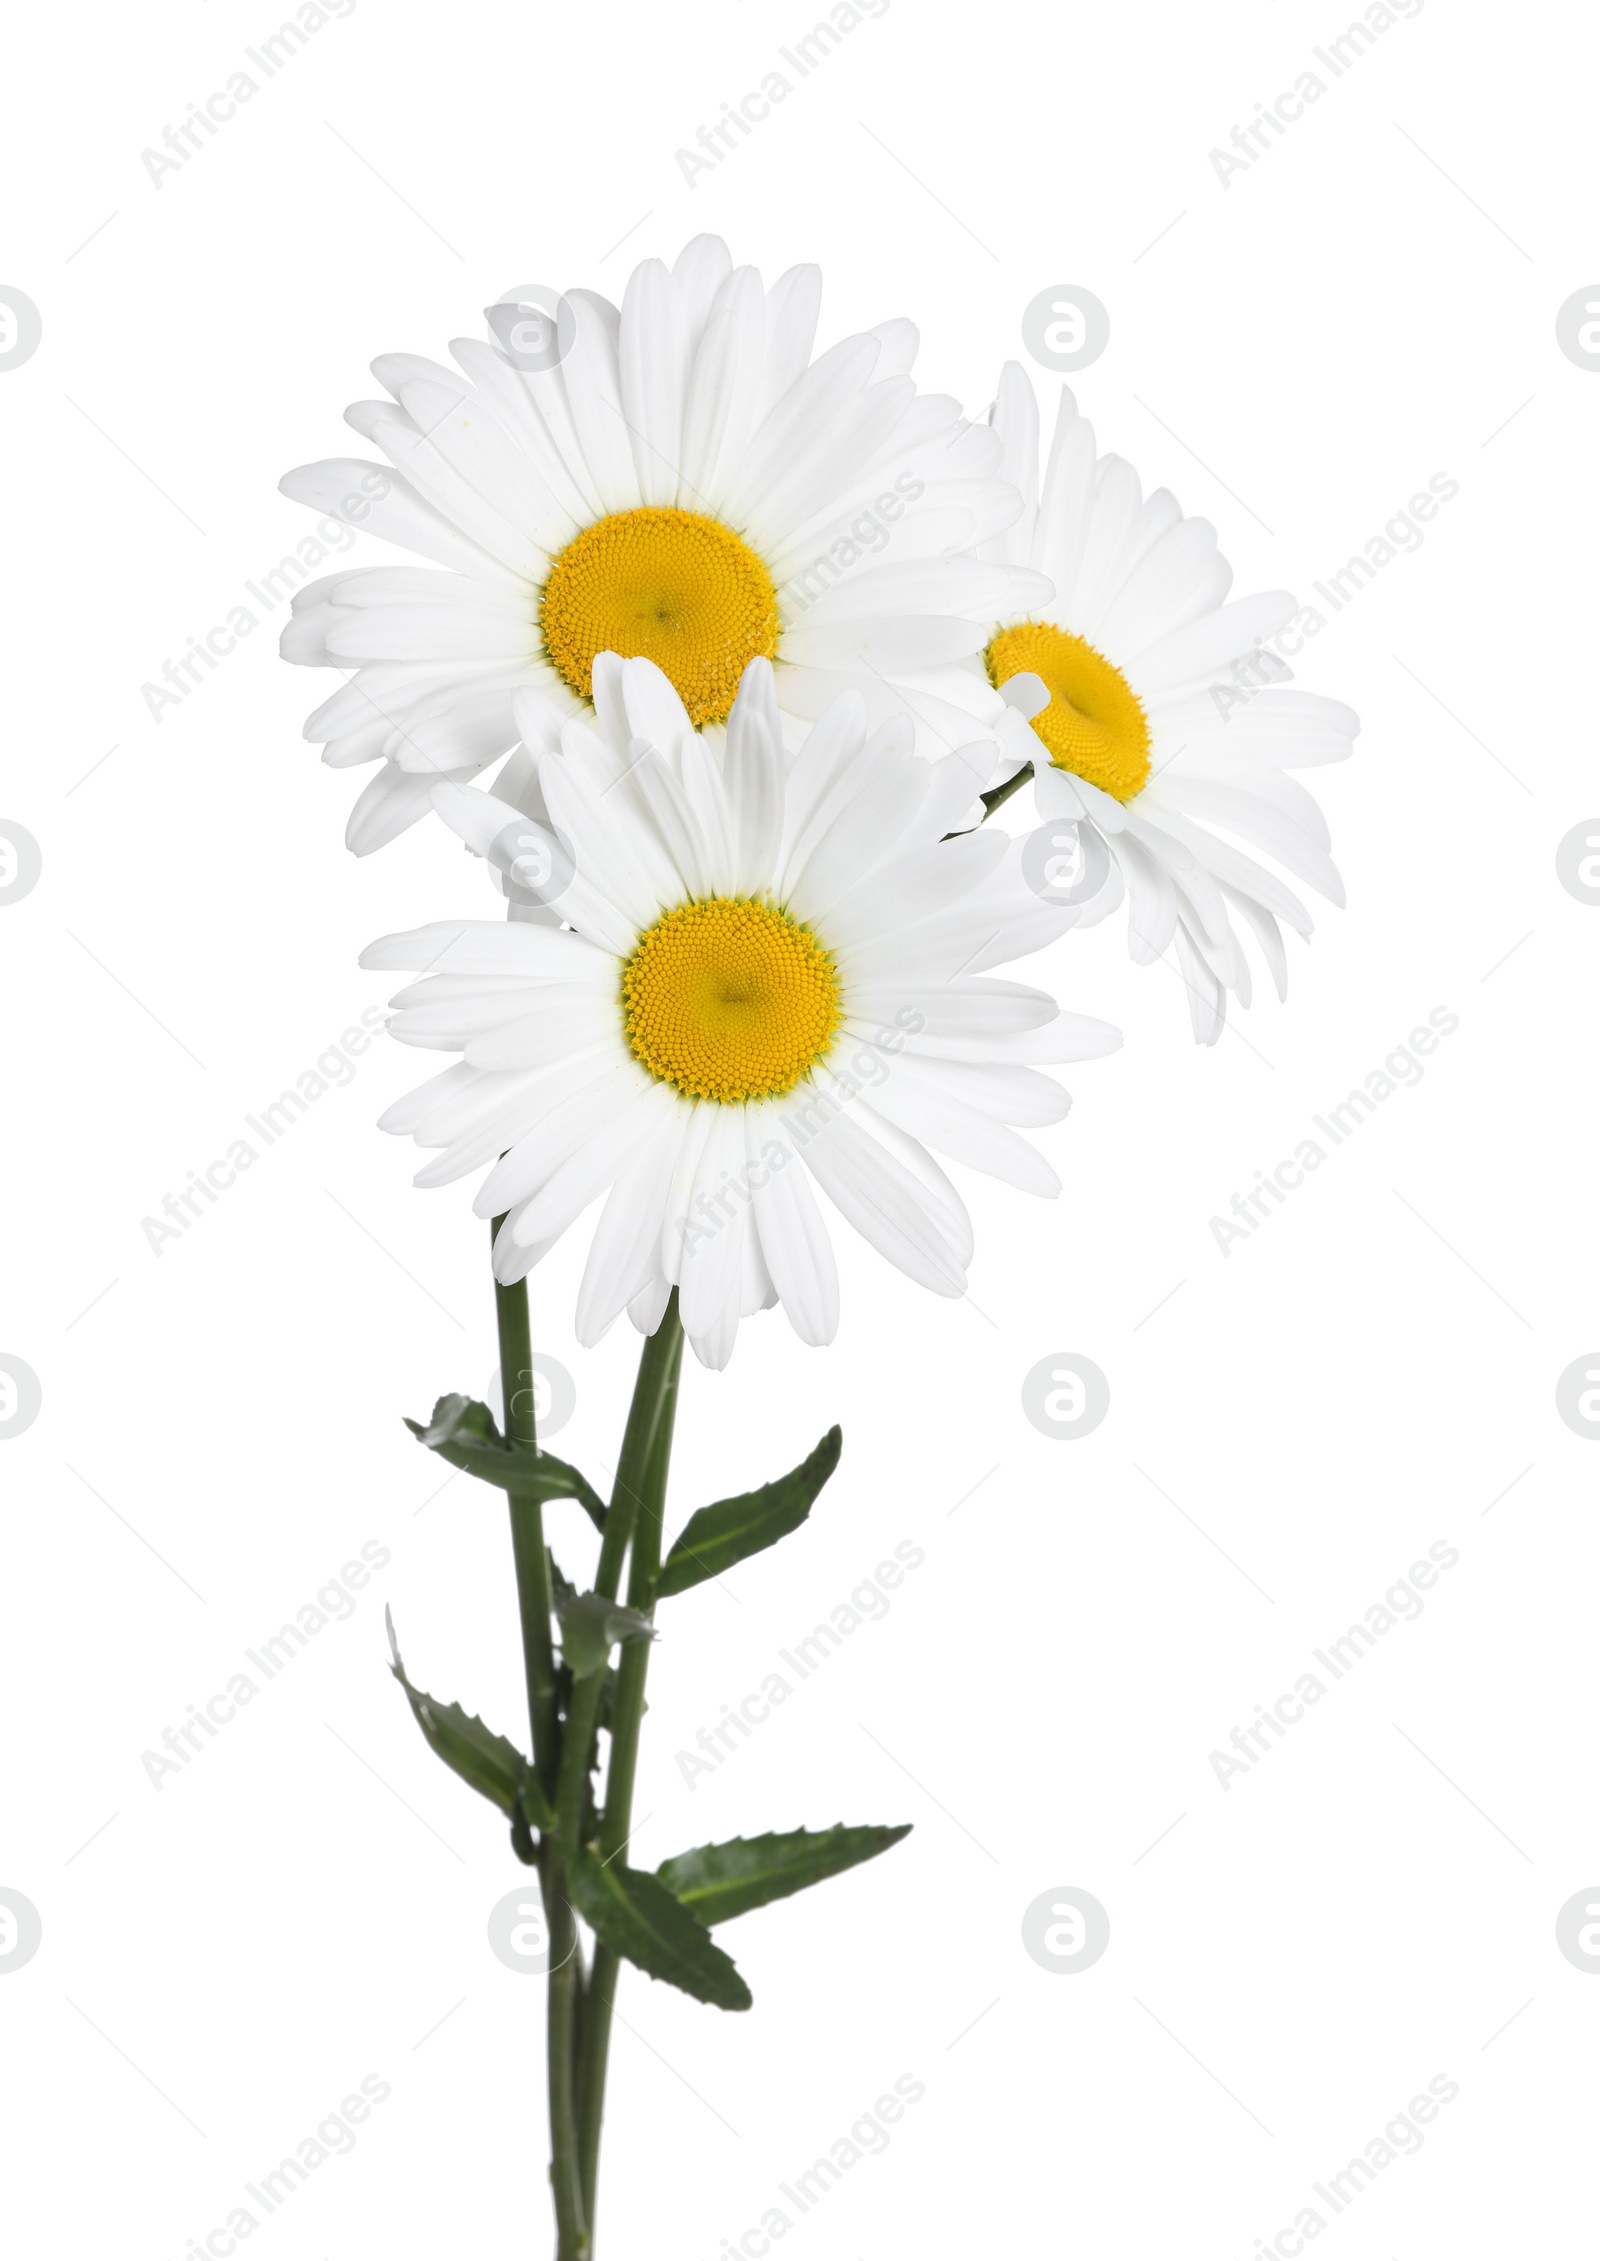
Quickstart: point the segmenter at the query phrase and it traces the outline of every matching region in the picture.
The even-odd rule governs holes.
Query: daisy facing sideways
[[[567,292],[541,351],[514,298],[491,310],[491,339],[453,344],[458,371],[406,353],[380,357],[373,372],[394,397],[352,406],[346,417],[393,468],[340,458],[290,472],[282,491],[320,511],[342,512],[359,495],[365,527],[429,562],[336,572],[298,591],[281,646],[290,661],[355,671],[304,726],[334,767],[381,763],[353,810],[346,841],[359,854],[382,846],[425,814],[436,782],[468,779],[517,745],[511,698],[521,689],[530,761],[554,745],[563,719],[591,708],[593,661],[604,650],[655,660],[698,727],[721,730],[750,659],[772,660],[788,749],[843,689],[859,689],[873,724],[907,714],[927,758],[993,734],[1004,705],[973,661],[997,613],[1026,610],[1049,594],[1038,575],[975,554],[1016,513],[1017,495],[994,475],[1001,447],[992,431],[964,422],[954,399],[919,394],[909,374],[918,336],[909,321],[892,320],[813,357],[821,278],[815,266],[793,268],[769,290],[714,237],[698,237],[670,270],[654,259],[634,270],[619,309],[585,289]]]
[[[1021,843],[994,829],[947,836],[972,799],[971,767],[961,755],[922,760],[903,717],[871,729],[865,698],[851,690],[828,707],[793,758],[784,754],[773,666],[749,662],[720,743],[700,734],[655,666],[606,656],[595,668],[599,729],[570,722],[538,765],[548,829],[481,790],[438,787],[438,809],[472,846],[537,875],[542,916],[433,925],[374,944],[361,963],[425,976],[395,999],[394,1036],[462,1058],[388,1110],[381,1126],[441,1150],[416,1181],[437,1186],[491,1164],[474,1206],[485,1218],[507,1213],[494,1247],[497,1276],[521,1279],[592,1203],[604,1197],[577,1300],[578,1339],[593,1344],[626,1308],[643,1333],[656,1329],[675,1285],[683,1327],[704,1364],[726,1365],[741,1317],[781,1301],[802,1340],[825,1344],[838,1325],[838,1274],[813,1185],[896,1267],[938,1294],[961,1295],[974,1240],[965,1208],[935,1153],[1042,1196],[1060,1191],[1055,1172],[1014,1127],[1058,1122],[1071,1102],[1039,1066],[1100,1055],[1120,1041],[1106,1024],[1059,1012],[1051,997],[987,973],[1056,937],[1074,914],[1041,901],[1021,872]]]
[[[986,674],[1011,705],[1005,728],[1014,764],[1033,761],[1037,813],[1078,841],[1085,923],[1106,914],[1128,892],[1130,953],[1150,963],[1175,944],[1197,1041],[1217,1041],[1230,991],[1248,1006],[1252,983],[1239,928],[1252,932],[1283,998],[1288,976],[1281,921],[1309,937],[1313,922],[1294,890],[1248,851],[1259,851],[1335,905],[1345,900],[1325,821],[1313,797],[1287,772],[1345,759],[1360,723],[1348,706],[1283,686],[1290,669],[1263,645],[1295,616],[1296,600],[1282,592],[1226,602],[1232,575],[1207,521],[1185,517],[1166,489],[1143,499],[1137,473],[1117,456],[1097,457],[1094,433],[1064,386],[1052,445],[1041,481],[1038,410],[1030,380],[1014,362],[1005,366],[991,423],[1002,445],[1002,475],[1023,494],[1022,515],[982,550],[991,562],[1035,568],[1054,584],[1053,599],[997,617],[983,655]]]

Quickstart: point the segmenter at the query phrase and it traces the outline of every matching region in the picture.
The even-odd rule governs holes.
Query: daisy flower
[[[1003,448],[1002,472],[1023,494],[1021,517],[983,547],[989,561],[1036,568],[1053,582],[1054,599],[997,617],[984,651],[985,670],[1012,710],[1003,726],[1015,762],[1033,761],[1037,813],[1060,830],[1066,891],[1092,923],[1129,895],[1129,949],[1137,962],[1152,963],[1174,943],[1198,1042],[1218,1040],[1230,991],[1248,1006],[1252,983],[1239,928],[1252,932],[1283,999],[1288,966],[1280,921],[1309,937],[1313,921],[1294,890],[1237,842],[1258,850],[1337,906],[1345,900],[1325,821],[1313,797],[1287,772],[1344,759],[1360,726],[1354,712],[1333,700],[1282,687],[1291,671],[1265,644],[1296,615],[1296,599],[1282,591],[1226,602],[1232,575],[1207,521],[1186,517],[1165,489],[1143,498],[1135,470],[1116,456],[1097,457],[1094,433],[1064,386],[1048,464],[1040,481],[1038,410],[1030,380],[1016,363],[1006,365],[991,422]]]
[[[606,655],[593,670],[597,728],[570,721],[538,764],[547,828],[491,794],[454,784],[436,787],[438,809],[472,846],[539,872],[549,918],[439,923],[374,944],[361,963],[425,976],[395,997],[394,1035],[462,1058],[388,1110],[381,1125],[440,1151],[416,1181],[437,1186],[491,1164],[474,1206],[486,1218],[506,1213],[494,1247],[498,1277],[521,1279],[593,1202],[603,1199],[577,1301],[577,1336],[590,1345],[625,1311],[648,1334],[677,1286],[682,1323],[703,1363],[726,1365],[741,1317],[780,1302],[807,1344],[831,1341],[838,1321],[838,1273],[813,1186],[893,1265],[937,1294],[962,1295],[974,1241],[966,1209],[935,1153],[1046,1197],[1061,1190],[1053,1169],[1014,1128],[1058,1122],[1070,1100],[1039,1065],[1100,1055],[1120,1040],[1106,1025],[1060,1012],[1051,997],[988,972],[1059,935],[1072,914],[1040,900],[1021,874],[1021,842],[984,829],[946,837],[972,798],[972,770],[963,755],[919,759],[907,716],[872,727],[866,697],[848,690],[823,713],[794,758],[785,756],[775,668],[749,661],[722,739],[702,735],[659,668]]]
[[[354,671],[304,726],[334,767],[382,763],[353,810],[347,844],[366,854],[418,821],[439,779],[466,780],[517,743],[511,696],[522,688],[530,759],[554,746],[563,719],[592,709],[593,662],[605,650],[654,660],[699,728],[721,730],[750,659],[772,660],[787,746],[846,688],[858,688],[873,722],[909,715],[918,752],[932,759],[993,729],[1004,705],[972,663],[996,614],[1025,609],[1048,594],[1039,576],[973,554],[1015,516],[1019,497],[994,475],[1001,447],[988,428],[964,423],[955,400],[919,394],[909,374],[918,336],[909,321],[892,320],[813,357],[821,273],[795,267],[766,292],[755,268],[734,268],[724,243],[703,235],[669,269],[654,259],[634,270],[619,309],[584,289],[563,298],[555,352],[518,349],[514,297],[490,310],[492,339],[452,345],[459,372],[405,353],[372,365],[393,399],[354,405],[346,419],[387,457],[391,470],[342,458],[290,472],[281,490],[323,512],[376,492],[365,526],[431,562],[333,573],[299,591],[281,649],[290,661]]]

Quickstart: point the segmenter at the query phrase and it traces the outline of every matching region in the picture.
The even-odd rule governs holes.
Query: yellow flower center
[[[989,643],[984,660],[996,689],[1019,672],[1037,673],[1050,691],[1050,703],[1032,718],[1032,728],[1047,749],[1053,764],[1075,773],[1123,803],[1133,798],[1146,784],[1151,770],[1149,729],[1141,703],[1120,671],[1086,641],[1049,623],[1028,621],[1000,631]]]
[[[711,897],[689,901],[663,914],[640,938],[622,970],[621,995],[625,1034],[634,1056],[651,1075],[690,1097],[732,1105],[788,1093],[830,1050],[840,1019],[840,987],[833,959],[809,929],[766,902],[751,898]]]
[[[773,657],[780,632],[776,590],[765,564],[737,534],[712,516],[670,507],[647,506],[602,517],[574,538],[554,559],[540,599],[539,622],[547,658],[574,693],[591,697],[593,659],[603,651],[651,659],[672,681],[694,725],[723,721],[731,709],[744,668],[753,657]]]

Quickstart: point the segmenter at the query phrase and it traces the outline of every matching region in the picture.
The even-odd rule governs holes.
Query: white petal
[[[486,1218],[526,1201],[548,1183],[567,1158],[599,1135],[642,1089],[654,1088],[630,1056],[609,1057],[589,1074],[557,1075],[541,1080],[529,1102],[524,1133],[490,1173],[474,1201],[475,1213]],[[535,1236],[514,1235],[522,1246]]]
[[[913,1036],[908,1047],[918,1056],[960,1061],[1045,1066],[1103,1057],[1121,1048],[1123,1036],[1113,1025],[1087,1016],[1062,1012],[1039,1028],[1014,1034],[967,1038],[929,1034]]]
[[[1009,853],[1009,837],[997,830],[963,834],[902,855],[857,883],[828,906],[827,927],[829,945],[842,955],[883,935],[910,929],[929,919],[947,917],[997,873]]]
[[[428,813],[436,776],[411,776],[388,764],[365,787],[353,808],[346,829],[345,844],[355,855],[364,856],[389,843]]]
[[[1041,1028],[1056,1018],[1057,1006],[1046,993],[1013,983],[987,980],[968,980],[915,990],[852,988],[848,1006],[851,1023],[870,1031],[895,1025],[916,1030],[918,1036],[984,1039]]]
[[[799,379],[810,360],[818,321],[822,283],[820,267],[806,263],[786,271],[768,295],[766,305],[766,352],[761,391],[757,403],[757,418],[762,420]]]
[[[401,382],[400,399],[411,420],[468,485],[496,511],[527,535],[537,551],[547,556],[569,539],[570,514],[552,495],[528,457],[508,433],[491,403],[444,369],[431,376]]]
[[[558,1063],[570,1067],[573,1055],[624,1050],[620,1014],[615,999],[589,985],[552,984],[528,996],[527,1009],[468,1039],[465,1056],[470,1065],[488,1070],[540,1068]]]
[[[590,1129],[546,1178],[519,1218],[516,1239],[522,1244],[559,1237],[642,1151],[668,1131],[675,1108],[674,1095],[663,1084],[648,1082],[623,1101],[613,1101],[610,1112]]]
[[[1224,892],[1230,906],[1242,916],[1251,929],[1266,960],[1280,1003],[1286,999],[1288,983],[1287,953],[1282,933],[1277,921],[1248,896],[1228,887]]]
[[[616,346],[606,303],[584,289],[565,293],[575,322],[575,338],[557,372],[584,463],[605,512],[635,508],[641,500],[622,398]]]
[[[399,472],[448,524],[457,528],[509,573],[531,582],[541,576],[546,555],[539,544],[479,493],[407,414],[388,403],[356,403],[346,412],[346,421],[384,451]]]
[[[799,1156],[776,1108],[752,1108],[746,1111],[747,1169],[753,1189],[753,1226],[776,1290],[798,1336],[810,1346],[833,1341],[839,1318],[839,1281],[830,1239],[812,1195]]]
[[[671,761],[678,762],[695,739],[695,731],[681,699],[667,675],[651,660],[641,657],[623,661],[621,681],[622,695],[630,739],[641,739]]]
[[[1002,445],[999,476],[1020,492],[1022,511],[1010,530],[994,540],[990,554],[1005,562],[1028,564],[1038,507],[1040,422],[1037,401],[1031,381],[1017,362],[1004,364],[990,421]]]
[[[700,1158],[684,1222],[684,1237],[679,1276],[681,1321],[703,1362],[720,1366],[732,1348],[729,1317],[736,1325],[748,1213],[744,1200],[729,1198],[728,1188],[744,1162],[743,1110],[734,1106],[712,1109],[713,1118]]]
[[[839,1109],[823,1117],[820,1127],[808,1127],[806,1116],[822,1114],[818,1098],[785,1107],[786,1120],[807,1168],[847,1221],[896,1267],[923,1286],[950,1297],[965,1293],[965,1266],[954,1255],[942,1209],[907,1170]]]
[[[1331,902],[1342,907],[1345,897],[1339,874],[1321,844],[1295,819],[1251,786],[1178,776],[1164,780],[1154,809],[1158,819],[1163,804],[1210,827],[1215,824],[1264,851]]]
[[[761,410],[766,348],[766,315],[758,272],[746,266],[727,276],[697,347],[685,406],[680,498],[687,507],[706,507],[694,498],[715,501],[734,472]]]
[[[679,502],[688,353],[681,301],[663,262],[651,258],[634,269],[624,292],[618,346],[621,411],[632,450],[638,499],[645,504],[672,505]]]
[[[765,890],[772,882],[781,839],[784,811],[784,770],[781,726],[771,665],[764,659],[748,663],[728,723],[724,752],[723,777],[733,835],[733,853],[743,887],[754,893]]]
[[[387,466],[356,459],[328,459],[292,470],[279,483],[280,492],[328,516],[338,517],[464,574],[512,583],[513,577],[486,548],[473,540],[419,494],[409,482]]]
[[[1129,949],[1136,963],[1148,964],[1163,954],[1172,939],[1179,911],[1172,875],[1145,841],[1124,830],[1111,841],[1112,850],[1130,892]]]
[[[1060,1181],[1046,1160],[1013,1130],[980,1114],[966,1099],[956,1096],[938,1074],[939,1063],[924,1064],[903,1056],[884,1084],[873,1088],[867,1105],[923,1144],[1027,1192],[1048,1196],[1060,1192]]]
[[[1285,591],[1238,599],[1165,636],[1141,654],[1129,678],[1141,699],[1186,686],[1221,670],[1279,632],[1296,613],[1296,600]]]
[[[576,1338],[586,1347],[592,1346],[657,1275],[666,1196],[681,1135],[681,1127],[670,1122],[645,1144],[615,1180],[595,1230],[578,1295],[575,1322]]]
[[[487,921],[449,920],[385,937],[364,950],[358,962],[365,969],[525,976],[565,979],[604,978],[615,961],[576,934]]]

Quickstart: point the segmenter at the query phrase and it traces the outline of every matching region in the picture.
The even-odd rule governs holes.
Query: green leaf
[[[587,1678],[606,1669],[613,1645],[629,1639],[655,1639],[655,1631],[648,1618],[593,1590],[577,1596],[570,1593],[559,1604],[563,1658],[576,1680]]]
[[[692,1915],[708,1927],[799,1891],[879,1855],[908,1835],[910,1826],[840,1826],[819,1833],[802,1830],[700,1847],[666,1860],[654,1873]]]
[[[674,1985],[697,1999],[731,2011],[750,2008],[751,1994],[730,1958],[712,1942],[707,1931],[654,1875],[624,1867],[619,1858],[603,1865],[590,1851],[584,1851],[568,1874],[573,1903],[608,1947],[650,1975]]]
[[[668,1597],[717,1575],[739,1561],[771,1546],[797,1528],[806,1518],[817,1495],[837,1465],[843,1440],[837,1425],[826,1434],[805,1461],[787,1475],[752,1492],[702,1508],[692,1516],[669,1553],[657,1585],[658,1596]]]
[[[562,1498],[577,1499],[598,1529],[604,1529],[606,1509],[591,1485],[574,1467],[553,1455],[509,1442],[501,1436],[488,1406],[455,1392],[439,1399],[427,1426],[407,1419],[406,1425],[416,1437],[451,1465],[507,1491],[542,1502]]]
[[[515,1822],[519,1814],[542,1830],[553,1826],[553,1814],[521,1751],[457,1704],[444,1704],[414,1686],[405,1672],[399,1652],[391,1612],[385,1612],[392,1653],[391,1671],[401,1685],[426,1741],[448,1767]]]

